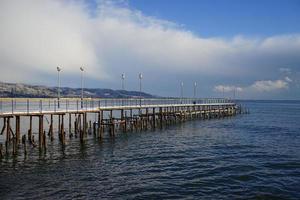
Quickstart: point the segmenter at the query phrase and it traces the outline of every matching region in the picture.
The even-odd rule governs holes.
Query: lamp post
[[[125,73],[123,73],[121,74],[122,86],[122,91],[126,90],[125,89]],[[122,97],[122,106],[124,106],[124,101]]]
[[[81,75],[81,108],[83,108],[83,83],[84,79],[83,81],[84,77],[83,74],[84,76],[83,72],[84,74],[84,68],[82,67],[80,67]]]
[[[184,83],[182,81],[180,85],[181,87],[181,104],[183,100],[183,89]]]
[[[196,98],[196,94],[197,82],[194,82],[194,98]]]
[[[122,90],[125,90],[125,73],[122,73],[121,77],[122,81]]]
[[[139,73],[139,77],[140,83],[139,81],[140,89],[140,106],[141,106],[142,92],[142,77],[143,79],[142,73]]]
[[[197,82],[194,82],[194,98],[193,103],[196,104],[196,94]]]
[[[225,98],[224,87],[225,86],[222,87],[223,99]]]
[[[57,92],[58,98],[58,109],[60,106],[60,73],[61,69],[58,65],[57,69],[58,75],[58,81],[57,79],[58,83],[56,84],[58,84],[58,88]]]
[[[233,99],[235,102],[236,96],[236,87],[234,87]]]

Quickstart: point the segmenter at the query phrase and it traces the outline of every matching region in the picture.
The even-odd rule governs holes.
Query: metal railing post
[[[29,99],[27,99],[27,112],[29,115]]]
[[[78,109],[79,105],[79,101],[77,100],[76,99],[76,103],[77,113],[78,111],[79,107]]]
[[[70,100],[66,99],[66,111],[68,111],[68,107],[69,101]]]
[[[40,100],[39,103],[40,113],[42,113],[42,100]]]
[[[14,104],[12,103],[14,103],[12,98],[11,103],[12,114],[13,112],[14,114]]]

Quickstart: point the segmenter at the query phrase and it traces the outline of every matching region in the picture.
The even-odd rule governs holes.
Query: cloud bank
[[[257,91],[262,92],[267,92],[271,91],[284,89],[288,89],[289,86],[287,81],[283,80],[274,80],[276,81],[268,80],[265,80],[261,81],[257,81],[250,87]]]
[[[243,88],[241,87],[229,85],[218,85],[214,87],[214,90],[217,92],[235,92],[233,91],[242,92],[243,90]]]
[[[289,89],[290,84],[294,81],[290,78],[286,76],[284,79],[272,80],[262,80],[256,81],[250,85],[242,87],[233,85],[218,85],[214,87],[214,91],[216,92],[223,93],[223,92],[228,93],[232,92],[247,93],[260,92],[258,93],[271,92],[276,92]]]
[[[300,62],[300,34],[281,35],[264,38],[248,38],[238,35],[231,38],[205,38],[186,30],[175,23],[143,15],[140,11],[135,10],[106,1],[100,1],[92,12],[83,1],[39,1],[29,0],[25,1],[9,0],[2,0],[0,4],[0,52],[1,80],[13,82],[29,82],[34,79],[38,79],[42,84],[47,76],[54,76],[56,72],[56,66],[60,65],[65,73],[69,75],[78,74],[80,66],[85,66],[87,78],[97,80],[108,81],[120,76],[121,73],[132,74],[146,71],[150,77],[167,72],[175,76],[180,74],[191,75],[200,74],[204,76],[214,76],[221,79],[228,77],[243,77],[253,81],[272,78],[280,66],[298,66]],[[270,91],[278,87],[287,88],[286,80],[276,81],[258,81],[251,86],[257,90]],[[224,88],[229,91],[233,88]]]

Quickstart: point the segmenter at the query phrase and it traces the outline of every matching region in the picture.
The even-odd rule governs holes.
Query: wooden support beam
[[[15,132],[16,136],[16,143],[19,144],[20,142],[20,116],[16,116],[16,123],[15,124],[16,128]]]
[[[43,115],[42,115],[40,116],[39,117],[39,148],[41,151],[42,147],[43,143],[42,144],[43,136]]]
[[[32,116],[30,116],[29,122],[30,120],[29,124],[28,137],[29,142],[32,143],[33,143],[32,138]]]
[[[60,132],[61,140],[62,144],[65,145],[65,137],[64,122],[64,115],[61,115],[61,134]]]
[[[87,134],[87,120],[86,113],[83,113],[83,136],[84,138]]]
[[[7,121],[7,126],[6,137],[6,141],[9,142],[11,141],[11,135],[10,132],[11,134],[10,129],[11,129],[10,126],[10,119],[8,116]]]
[[[121,128],[123,132],[125,132],[124,128],[125,130],[124,125],[124,111],[125,110],[121,109],[121,120],[122,124],[121,122]]]
[[[131,121],[130,126],[130,130],[132,133],[134,124],[133,119],[133,112],[131,108],[130,111],[130,123]]]
[[[53,114],[51,114],[50,119],[50,126],[49,130],[50,134],[50,139],[52,142],[54,138],[53,129]]]
[[[160,107],[159,110],[160,126],[161,130],[163,127],[163,114],[162,107]]]
[[[102,138],[103,136],[104,129],[103,120],[103,113],[104,113],[102,109],[100,112],[100,124],[99,122],[100,129],[100,133],[99,137]]]
[[[73,136],[72,131],[72,115],[73,114],[69,113],[69,137],[71,138]]]
[[[60,137],[61,131],[61,115],[58,115],[58,136],[61,141],[61,135]]]
[[[78,128],[80,136],[80,139],[82,143],[83,141],[83,131],[82,126],[83,128],[82,121],[85,120],[80,118],[84,118],[80,116],[84,114],[79,113],[81,114],[78,115]]]
[[[82,119],[81,114],[82,116],[81,112],[78,116],[77,124],[78,126],[78,130],[80,134],[80,137],[82,137],[82,121],[81,117]]]
[[[91,120],[89,120],[88,127],[88,133],[91,134],[92,130],[91,132],[92,126],[91,128],[92,124],[91,126]]]
[[[149,111],[147,107],[146,110],[146,117],[145,130],[148,130],[149,116]]]
[[[124,130],[122,131],[127,132],[127,111],[125,111],[125,117],[124,126]]]
[[[113,111],[111,109],[110,112],[110,125],[111,123],[110,128],[110,134],[113,138],[115,135],[115,127],[113,115]]]
[[[152,128],[155,129],[156,127],[156,118],[155,107],[153,107],[152,110]]]
[[[46,132],[44,129],[43,134],[43,146],[45,152],[47,147],[46,142]]]

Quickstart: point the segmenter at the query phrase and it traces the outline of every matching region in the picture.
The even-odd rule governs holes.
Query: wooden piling
[[[29,122],[30,120],[29,124],[28,137],[29,142],[32,143],[32,116],[30,116],[30,118]]]
[[[58,133],[58,138],[61,143],[61,138],[62,140],[61,135],[61,131],[62,133],[61,127],[62,125],[61,120],[61,116],[62,115],[58,114],[58,131],[57,135]]]
[[[154,115],[156,115],[155,111],[156,113],[155,108],[154,106],[152,109],[152,127],[154,131],[156,127],[156,116]]]
[[[134,125],[133,118],[133,113],[131,108],[130,111],[130,130],[132,133]]]
[[[39,118],[39,149],[41,150],[43,146],[43,141],[42,143],[43,139],[43,132],[44,134],[43,127],[43,115],[40,115]]]
[[[53,114],[51,114],[50,119],[50,128],[49,130],[50,134],[50,138],[52,142],[54,138],[53,127]]]
[[[92,129],[91,120],[89,120],[88,127],[88,132],[90,135],[92,131],[90,130]]]
[[[69,115],[69,137],[71,138],[73,136],[72,131],[72,117],[70,112]]]
[[[64,122],[64,115],[61,115],[61,135],[60,133],[61,137],[61,142],[64,146],[65,144],[65,137]]]
[[[16,139],[16,143],[19,144],[20,142],[20,116],[16,116],[16,120],[15,124],[16,128],[15,129]]]
[[[99,138],[102,138],[103,136],[104,129],[103,120],[103,110],[101,110],[99,114],[100,118],[99,124],[100,130]]]
[[[124,133],[125,132],[124,128],[125,130],[124,125],[124,111],[125,110],[121,109],[121,129]]]
[[[6,141],[9,142],[11,141],[11,136],[10,132],[11,134],[10,129],[10,117],[7,117],[7,126],[6,137]]]
[[[145,130],[148,130],[149,116],[149,111],[147,107],[146,109],[146,113],[145,126]]]
[[[127,111],[125,111],[125,117],[124,126],[124,130],[122,131],[127,132]]]
[[[45,151],[47,147],[46,142],[46,132],[44,129],[43,134],[43,147],[44,151]]]
[[[77,114],[75,114],[74,126],[74,130],[75,136],[76,137],[78,133],[78,127],[77,123],[78,119],[77,118]]]
[[[163,114],[162,107],[160,107],[159,110],[160,126],[161,130],[163,127]]]
[[[83,113],[83,136],[84,138],[87,134],[87,118],[86,113]]]

